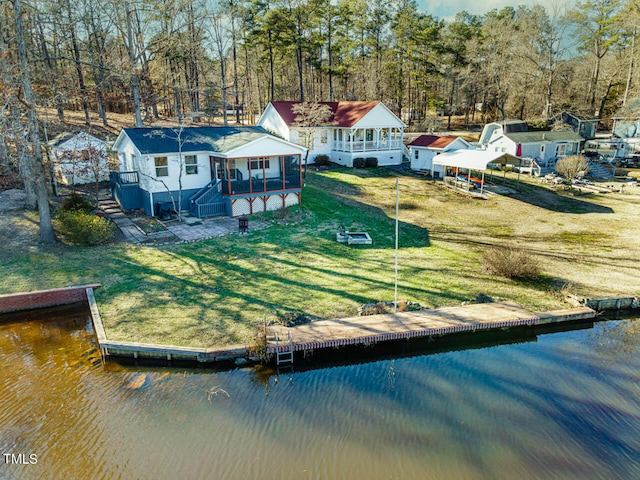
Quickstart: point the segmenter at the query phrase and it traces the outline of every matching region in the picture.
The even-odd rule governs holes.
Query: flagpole
[[[396,177],[396,210],[395,233],[395,275],[394,298],[394,312],[397,312],[397,308],[398,302],[397,303],[398,281],[398,249],[399,217],[399,179],[400,178]]]

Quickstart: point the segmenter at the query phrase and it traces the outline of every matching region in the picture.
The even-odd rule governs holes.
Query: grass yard
[[[207,346],[249,342],[252,331],[266,319],[289,312],[300,312],[311,318],[353,316],[362,303],[393,300],[394,280],[395,172],[382,168],[371,170],[337,169],[307,174],[301,207],[265,214],[274,221],[271,227],[242,236],[233,235],[189,244],[152,247],[121,244],[90,248],[32,245],[7,248],[1,253],[0,294],[97,282],[104,286],[95,292],[109,339],[194,346]],[[640,210],[640,187],[630,187],[623,193],[573,196],[568,192],[555,193],[535,183],[519,183],[519,194],[472,201],[415,176],[400,176],[400,210],[399,297],[433,307],[458,304],[481,294],[515,301],[528,308],[541,311],[564,307],[563,296],[566,291],[591,297],[640,294],[640,240],[637,227]],[[543,275],[536,281],[513,281],[489,275],[483,266],[482,253],[488,246],[505,243],[516,244],[540,260]],[[335,235],[341,226],[351,231],[367,231],[374,240],[373,245],[352,246],[336,242]],[[27,238],[35,227],[34,218],[23,213],[14,220],[14,231],[0,238],[4,245],[10,245],[13,237]],[[506,182],[515,186],[515,177],[507,177]]]

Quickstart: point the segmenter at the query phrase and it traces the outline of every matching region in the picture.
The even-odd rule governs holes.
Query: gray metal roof
[[[262,127],[252,126],[241,126],[239,127],[185,127],[181,130],[177,127],[139,128],[127,128],[123,130],[143,155],[150,154],[176,153],[180,151],[184,153],[204,151],[223,154],[260,138],[273,136]]]
[[[507,133],[505,134],[508,138],[517,143],[533,143],[547,141],[580,141],[584,138],[572,131],[535,131],[533,132],[527,132]]]

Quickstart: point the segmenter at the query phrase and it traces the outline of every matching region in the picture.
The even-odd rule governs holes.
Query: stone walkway
[[[117,202],[110,198],[103,198],[99,200],[98,208],[103,211],[108,218],[121,230],[127,241],[134,243],[143,243],[146,239],[146,235],[133,223],[131,219],[124,214]]]
[[[192,241],[211,238],[215,237],[239,232],[238,225],[238,219],[225,216],[206,219],[200,219],[192,217],[186,217],[183,222],[173,222],[164,226],[171,232],[182,241]],[[261,221],[249,221],[249,231],[265,228],[269,224]]]
[[[184,217],[183,222],[174,221],[163,223],[168,230],[146,234],[123,212],[117,203],[109,197],[100,199],[99,207],[111,221],[115,223],[129,242],[137,244],[144,243],[150,243],[183,241],[188,242],[206,239],[238,232],[238,219],[224,216],[206,219],[200,219],[192,217]],[[249,231],[265,228],[269,223],[249,220]]]

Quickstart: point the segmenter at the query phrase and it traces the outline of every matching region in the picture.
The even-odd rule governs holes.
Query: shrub
[[[72,192],[71,195],[64,200],[60,208],[64,211],[78,211],[87,213],[91,212],[94,208],[91,202],[76,192]]]
[[[295,311],[283,311],[285,312],[276,311],[276,316],[277,318],[276,323],[287,327],[291,327],[310,323],[311,319],[304,313]]]
[[[250,356],[255,358],[262,363],[267,363],[271,360],[271,355],[267,351],[267,338],[265,328],[261,327],[257,327],[253,331],[249,340],[249,345],[248,352]]]
[[[484,264],[489,273],[511,279],[533,279],[538,277],[540,273],[540,268],[538,260],[532,256],[524,249],[512,246],[493,246],[484,252]]]
[[[360,157],[353,159],[353,167],[356,168],[364,168],[365,166],[365,159]]]
[[[548,130],[548,125],[545,119],[538,119],[536,120],[529,120],[526,122],[527,124],[528,131],[541,131]]]
[[[557,173],[567,178],[570,183],[572,179],[577,178],[582,174],[587,173],[589,168],[589,162],[587,158],[581,155],[569,155],[560,159],[555,166],[555,169]]]
[[[112,240],[115,234],[115,225],[111,223],[105,218],[78,210],[64,210],[58,213],[57,218],[60,230],[69,242],[75,245],[90,246],[98,245],[106,243]]]
[[[365,167],[368,168],[374,168],[378,166],[378,159],[375,157],[369,157],[365,159]]]
[[[328,155],[320,154],[322,155],[317,155],[314,159],[315,165],[320,166],[328,166],[330,162],[330,160]]]

